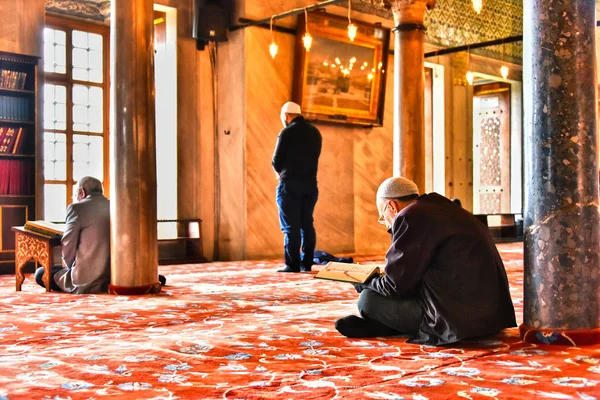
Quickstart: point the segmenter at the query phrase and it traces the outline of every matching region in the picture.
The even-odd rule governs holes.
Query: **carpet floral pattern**
[[[531,345],[520,342],[516,328],[503,331],[495,336],[450,347],[432,347],[407,344],[405,338],[347,339],[338,334],[333,325],[335,319],[355,312],[357,295],[351,286],[344,283],[312,279],[310,274],[278,274],[274,272],[281,264],[275,261],[218,263],[161,267],[160,272],[167,276],[168,284],[160,295],[137,297],[46,293],[27,276],[22,292],[14,292],[14,276],[0,276],[0,399],[240,399],[433,399],[464,398],[600,399],[600,346],[582,348]],[[522,320],[522,244],[500,244],[500,248],[509,276],[518,322]]]

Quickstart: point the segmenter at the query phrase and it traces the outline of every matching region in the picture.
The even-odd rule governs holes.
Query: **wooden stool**
[[[42,265],[44,269],[43,281],[47,292],[51,291],[50,277],[51,269],[54,260],[53,253],[53,247],[61,244],[61,236],[48,236],[26,230],[22,227],[13,227],[12,229],[15,233],[15,259],[16,291],[21,291],[22,284],[24,280],[23,268],[26,262],[32,259],[36,261],[36,269],[38,264]]]

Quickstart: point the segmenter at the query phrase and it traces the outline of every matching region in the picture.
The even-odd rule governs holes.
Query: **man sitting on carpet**
[[[50,281],[52,290],[78,294],[107,292],[110,281],[110,213],[109,201],[103,194],[102,184],[98,179],[87,176],[78,181],[74,198],[75,202],[67,207],[65,228],[61,241],[62,265],[56,265],[52,267]],[[44,268],[38,268],[35,273],[35,279],[38,284],[45,287],[43,280]],[[159,281],[163,286],[166,282],[166,278],[159,274]]]
[[[384,180],[377,192],[377,207],[380,215],[379,222],[392,229],[392,244],[386,255],[385,275],[374,277],[365,284],[357,284],[356,288],[359,293],[358,307],[361,317],[352,315],[339,319],[336,323],[336,330],[348,337],[373,337],[406,334],[412,337],[408,342],[435,345],[452,343],[467,338],[472,338],[495,333],[505,328],[516,326],[514,309],[510,295],[506,273],[500,256],[486,227],[471,214],[437,193],[420,195],[415,183],[403,177],[395,177]]]
[[[76,191],[76,202],[68,206],[66,213],[66,224],[61,242],[63,266],[52,266],[50,280],[52,290],[77,294],[107,292],[110,281],[110,212],[109,201],[103,194],[102,184],[98,179],[91,177],[83,177],[78,181]],[[44,286],[43,279],[44,268],[37,268],[35,275],[35,279],[39,285]]]

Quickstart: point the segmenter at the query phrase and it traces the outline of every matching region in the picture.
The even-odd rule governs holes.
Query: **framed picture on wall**
[[[348,19],[320,12],[308,13],[308,24],[303,15],[299,18],[296,51],[296,67],[294,83],[294,100],[302,106],[303,113],[307,119],[312,120],[378,126],[383,125],[383,111],[385,92],[386,72],[390,35],[390,30],[377,25],[373,25],[352,21],[358,28],[354,41],[350,40],[348,34]],[[313,39],[310,50],[306,51],[302,40],[307,28]]]

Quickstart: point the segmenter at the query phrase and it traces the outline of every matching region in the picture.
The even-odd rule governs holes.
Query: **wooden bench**
[[[208,261],[203,254],[203,248],[201,230],[201,219],[172,219],[170,220],[158,220],[158,251],[159,265],[195,263],[203,263]]]

